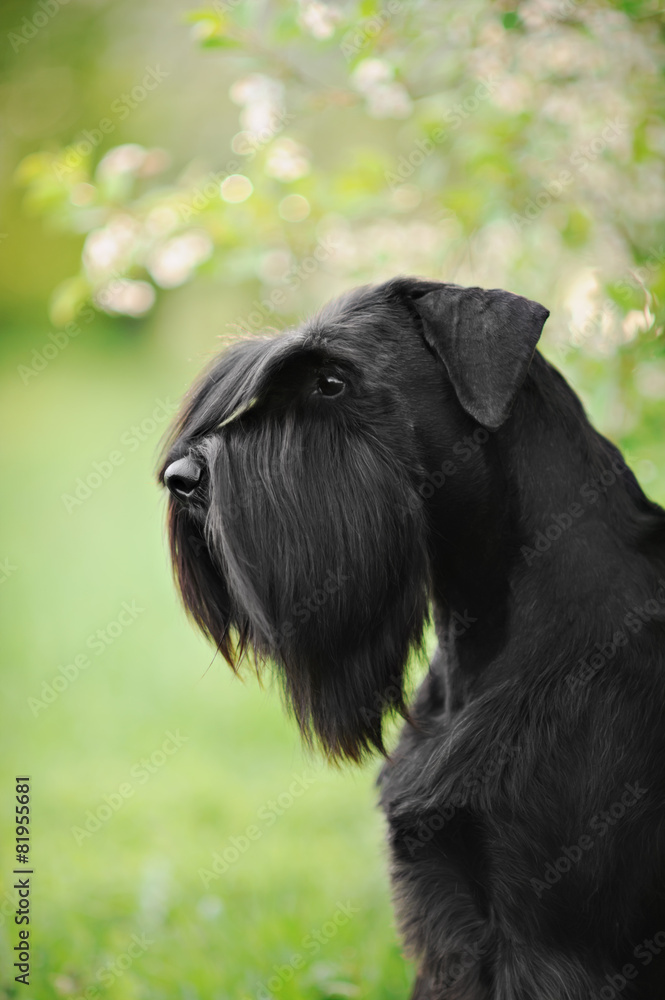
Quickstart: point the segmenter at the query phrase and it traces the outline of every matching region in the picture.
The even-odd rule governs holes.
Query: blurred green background
[[[412,976],[392,924],[381,821],[374,807],[374,769],[333,771],[305,756],[273,690],[235,681],[185,619],[174,594],[163,536],[164,501],[152,479],[159,442],[180,395],[213,352],[242,333],[285,328],[344,288],[404,273],[514,290],[551,308],[542,348],[578,389],[598,426],[623,448],[648,494],[665,499],[663,296],[665,289],[665,43],[660,2],[577,0],[344,3],[223,0],[204,10],[173,0],[4,0],[0,17],[0,270],[1,452],[0,631],[4,677],[0,734],[0,994],[6,997],[212,1000],[259,998],[405,997]],[[32,977],[29,988],[14,982],[13,777],[32,775],[33,821]]]

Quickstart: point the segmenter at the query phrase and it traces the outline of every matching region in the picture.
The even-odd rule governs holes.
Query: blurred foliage
[[[49,309],[54,325],[70,324],[87,301],[112,314],[138,317],[150,312],[160,291],[183,285],[202,270],[220,284],[248,283],[263,306],[235,319],[236,326],[254,331],[268,324],[283,325],[302,311],[303,284],[331,293],[348,285],[411,272],[467,283],[507,287],[543,301],[552,309],[547,341],[562,362],[574,351],[605,359],[625,351],[652,364],[641,384],[661,392],[665,378],[661,333],[665,267],[665,214],[663,88],[665,53],[661,14],[657,2],[592,3],[587,0],[532,0],[515,5],[474,0],[464,5],[421,2],[219,2],[180,16],[203,60],[215,60],[229,97],[216,113],[238,123],[226,149],[222,143],[213,162],[133,143],[110,146],[116,127],[145,101],[156,99],[171,70],[150,70],[108,104],[108,114],[73,134],[68,145],[29,154],[18,167],[17,180],[25,189],[25,208],[67,231],[84,235],[80,272],[57,286]],[[611,430],[640,420],[640,404],[625,365],[612,367],[622,406],[607,418]]]
[[[12,776],[28,768],[34,776],[36,901],[32,1000],[82,996],[89,987],[112,1000],[221,1000],[262,996],[266,987],[279,1000],[405,996],[410,975],[391,922],[370,774],[318,772],[317,782],[218,880],[204,887],[197,872],[255,821],[259,810],[309,767],[274,694],[232,680],[176,608],[151,472],[163,426],[152,417],[161,400],[176,400],[220,338],[289,325],[347,287],[404,273],[518,291],[549,306],[543,349],[580,392],[598,426],[620,443],[649,494],[665,499],[663,297],[665,290],[665,34],[658,0],[475,0],[219,1],[194,8],[178,0],[5,0],[1,9],[0,312],[3,318],[0,406],[6,433],[0,451],[4,479],[2,560],[0,618],[6,684],[0,729],[0,820],[9,832]],[[121,784],[133,765],[178,725],[191,739],[185,748],[91,838],[78,847],[70,830]],[[43,713],[28,706],[122,604],[135,599],[147,609],[133,628]],[[318,950],[308,952],[303,942],[349,899],[359,912]],[[123,974],[102,985],[97,974],[144,932],[155,941]],[[114,448],[123,460],[78,506],[61,500],[100,472]],[[0,837],[0,915],[7,917],[10,836]],[[14,925],[0,918],[0,958],[10,971]],[[0,982],[0,997],[18,995],[9,973]],[[300,952],[307,962],[291,977],[287,965]]]

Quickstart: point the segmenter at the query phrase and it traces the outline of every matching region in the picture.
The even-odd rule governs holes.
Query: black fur
[[[175,571],[185,605],[234,668],[246,650],[276,665],[304,738],[318,740],[331,757],[358,760],[374,748],[384,752],[381,723],[395,710],[407,718],[398,746],[386,759],[380,779],[382,805],[388,817],[396,908],[408,950],[419,967],[413,998],[430,1000],[661,1000],[665,997],[665,513],[646,498],[616,448],[591,427],[574,392],[534,348],[548,313],[540,306],[510,293],[399,279],[350,293],[292,334],[239,343],[216,362],[189,396],[166,449],[161,480],[185,457],[201,474],[190,493],[169,502],[170,537]],[[420,650],[430,608],[440,644],[411,710],[405,708],[405,672],[410,653]]]

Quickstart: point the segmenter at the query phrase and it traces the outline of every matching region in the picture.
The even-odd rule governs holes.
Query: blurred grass
[[[186,380],[176,363],[155,367],[155,353],[147,342],[126,343],[114,355],[80,340],[25,387],[16,373],[26,348],[6,360],[0,392],[3,434],[1,462],[4,484],[3,553],[17,569],[0,587],[4,680],[0,742],[1,906],[10,887],[14,775],[32,774],[33,856],[33,971],[30,989],[13,984],[11,951],[17,939],[11,915],[0,929],[4,995],[39,1000],[79,995],[95,984],[107,998],[217,998],[255,996],[278,967],[300,952],[306,965],[277,991],[278,997],[404,996],[410,974],[399,954],[389,904],[381,822],[374,807],[373,766],[360,773],[331,771],[303,755],[293,726],[284,718],[276,691],[260,689],[249,671],[246,684],[237,681],[191,628],[175,599],[163,536],[163,500],[153,481],[155,453],[162,427],[133,451],[119,444],[124,433],[150,415],[157,397],[178,399]],[[68,513],[60,497],[118,447],[126,461],[80,506]],[[70,830],[129,779],[136,790],[100,829],[78,846]],[[84,651],[92,662],[48,707],[33,715],[27,699],[41,697],[43,684]],[[254,823],[262,833],[227,871],[205,888],[198,873]],[[123,601],[136,601],[142,612],[99,657],[85,644],[90,635],[116,618]],[[160,748],[168,730],[183,733],[188,741],[144,782],[130,776],[131,768]],[[103,990],[95,973],[126,951],[136,933],[155,942]],[[350,920],[316,946],[305,938],[334,918],[339,902],[355,908]],[[271,802],[287,791],[294,777],[314,774],[315,781],[276,818]],[[43,334],[27,331],[20,342],[40,344]]]

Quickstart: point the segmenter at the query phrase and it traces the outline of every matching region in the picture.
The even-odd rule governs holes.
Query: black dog
[[[381,775],[382,803],[389,821],[395,898],[403,935],[419,969],[414,994],[420,1000],[611,1000],[616,997],[664,1000],[665,985],[665,512],[646,498],[616,448],[591,427],[575,394],[535,348],[548,313],[542,306],[511,293],[399,278],[346,295],[296,331],[271,339],[248,339],[223,354],[192,392],[176,424],[160,476],[170,491],[170,538],[175,569],[185,606],[234,668],[246,650],[280,668],[289,704],[307,741],[317,740],[332,757],[358,760],[375,748],[383,753],[382,722],[391,711],[404,714],[408,722]],[[406,710],[405,672],[410,653],[421,648],[430,606],[440,644],[413,707]]]

